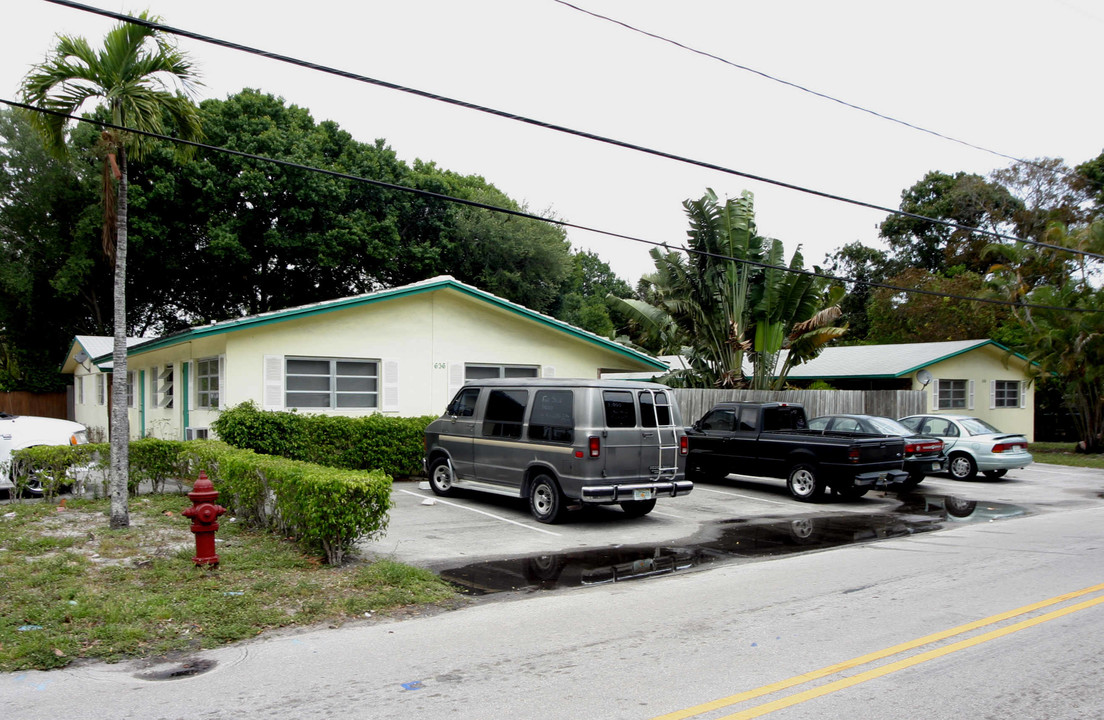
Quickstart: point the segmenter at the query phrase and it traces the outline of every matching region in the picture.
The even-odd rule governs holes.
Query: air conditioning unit
[[[185,440],[209,439],[209,428],[205,427],[187,427],[185,430]]]

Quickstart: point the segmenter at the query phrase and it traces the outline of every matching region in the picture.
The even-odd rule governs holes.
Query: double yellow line
[[[926,636],[775,683],[660,716],[653,720],[680,720],[715,711],[765,696],[928,645],[1104,590],[1104,584],[1099,584]],[[791,695],[725,716],[718,720],[748,720],[911,667],[968,648],[1104,603],[1103,595],[1098,597],[924,652]]]

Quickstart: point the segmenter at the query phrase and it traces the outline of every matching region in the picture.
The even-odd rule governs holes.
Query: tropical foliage
[[[42,131],[48,148],[59,156],[67,154],[66,131],[69,116],[76,115],[88,100],[105,102],[114,127],[101,132],[101,147],[104,159],[102,180],[103,226],[103,250],[114,270],[113,324],[114,340],[113,365],[115,377],[125,378],[127,365],[126,265],[127,251],[127,151],[139,159],[150,143],[145,136],[118,129],[125,128],[161,134],[169,127],[184,141],[202,137],[198,112],[191,100],[177,88],[188,89],[197,76],[189,60],[157,31],[144,25],[121,23],[106,35],[102,49],[94,50],[85,38],[61,35],[51,55],[33,68],[23,81],[23,101],[47,112],[33,113],[32,122]],[[129,525],[127,505],[127,478],[129,429],[126,382],[114,382],[112,392],[111,433],[111,527],[117,528]],[[157,20],[144,12],[139,19]],[[188,146],[180,145],[180,152],[187,152]]]
[[[753,197],[748,191],[722,203],[711,189],[701,198],[683,203],[689,220],[688,253],[651,250],[657,271],[643,279],[639,298],[610,300],[631,322],[634,342],[659,352],[684,355],[689,368],[674,371],[665,381],[675,385],[707,387],[741,387],[749,384],[743,369],[745,355],[752,365],[751,387],[764,389],[781,387],[790,369],[817,356],[827,343],[845,333],[845,328],[832,326],[839,317],[843,288],[829,288],[826,280],[804,269],[801,252],[795,252],[788,265],[783,265],[783,246],[779,241],[759,236],[755,227]],[[777,367],[783,350],[788,351],[781,370]]]

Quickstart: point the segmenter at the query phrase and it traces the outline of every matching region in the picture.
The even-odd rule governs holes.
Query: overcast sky
[[[594,17],[551,0],[334,0],[245,2],[222,0],[85,0],[88,5],[124,13],[149,9],[169,25],[736,170],[887,207],[898,207],[901,192],[931,170],[986,173],[1010,161],[873,117]],[[825,94],[1015,158],[1062,157],[1073,166],[1104,151],[1101,38],[1104,34],[1104,7],[1096,0],[928,0],[922,3],[707,0],[571,0],[575,5]],[[881,213],[536,127],[182,38],[204,75],[198,99],[221,98],[252,86],[310,110],[316,121],[332,120],[364,143],[383,138],[408,164],[418,157],[459,173],[480,175],[534,211],[550,210],[566,221],[672,245],[683,244],[687,225],[681,203],[711,187],[722,197],[754,192],[759,233],[783,240],[787,257],[801,244],[808,266],[852,240],[875,246]],[[16,100],[20,80],[53,46],[55,33],[83,35],[97,48],[114,21],[40,0],[6,0],[5,39],[0,45],[0,97]],[[630,283],[653,269],[646,245],[571,229],[573,246],[594,250]]]

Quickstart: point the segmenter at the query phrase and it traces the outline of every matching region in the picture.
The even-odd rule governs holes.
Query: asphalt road
[[[1028,513],[992,521],[978,517],[944,522],[940,530],[841,545],[830,550],[726,561],[642,580],[547,592],[502,593],[454,612],[399,621],[363,622],[341,628],[277,635],[197,655],[189,661],[203,672],[166,681],[175,668],[95,664],[49,672],[0,675],[0,708],[13,720],[104,718],[675,718],[768,717],[789,720],[812,718],[1082,718],[1104,716],[1104,666],[1099,661],[1104,618],[1104,472],[1036,466],[1001,481],[963,484],[939,478],[924,482],[932,498],[969,494],[982,507],[1023,507]],[[735,478],[670,503],[669,514],[626,521],[600,515],[552,527],[558,537],[534,532],[522,508],[472,497],[424,506],[416,484],[397,487],[391,533],[372,550],[431,564],[452,552],[492,560],[520,548],[542,550],[602,546],[627,535],[658,543],[696,536],[716,518],[732,525],[788,519],[796,509],[804,520],[847,513],[864,517],[877,507],[891,512],[901,501],[892,495],[810,507],[792,502],[779,491]],[[697,508],[716,515],[693,519]]]

